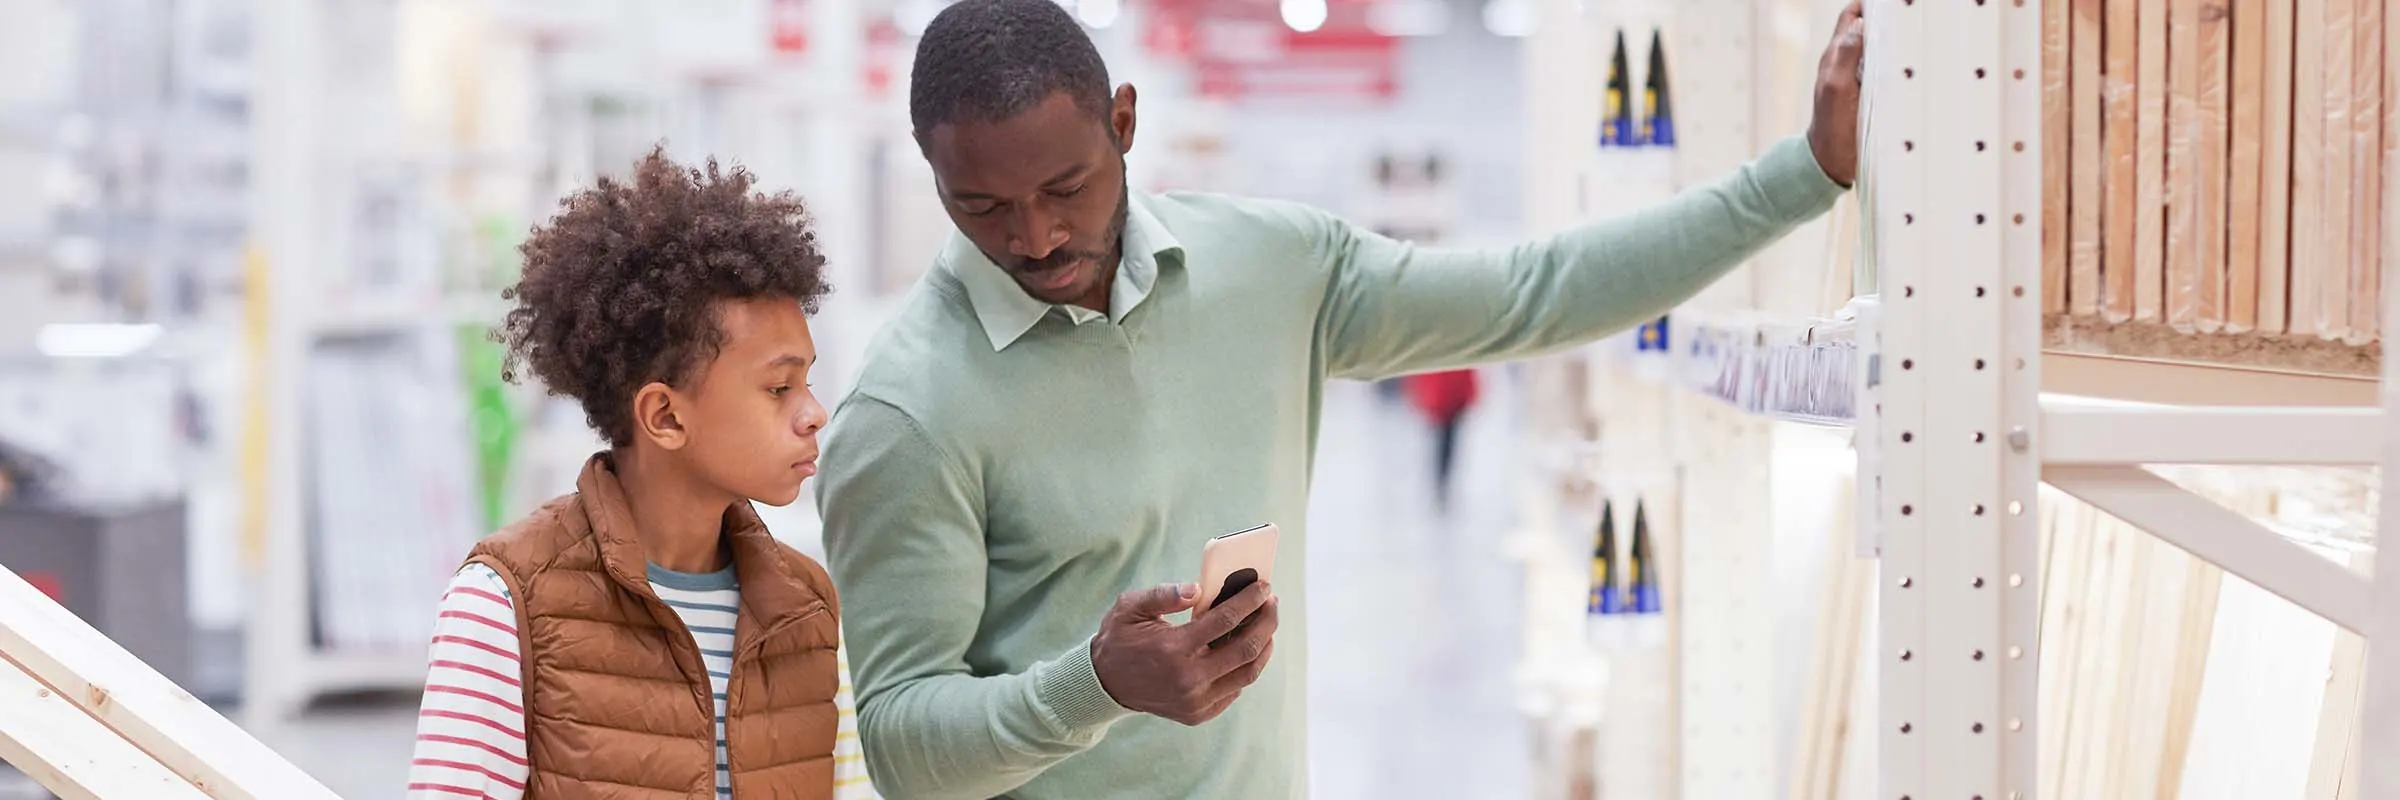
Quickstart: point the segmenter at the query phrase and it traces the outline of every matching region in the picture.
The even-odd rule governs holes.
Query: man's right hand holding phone
[[[1103,688],[1121,707],[1195,726],[1218,716],[1263,672],[1272,655],[1278,604],[1266,582],[1254,583],[1181,625],[1168,622],[1166,616],[1193,608],[1200,592],[1195,584],[1171,584],[1124,592],[1110,611],[1092,645],[1092,663]]]

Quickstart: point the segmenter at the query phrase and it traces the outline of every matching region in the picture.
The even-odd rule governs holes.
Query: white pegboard
[[[1874,519],[1880,557],[1876,646],[1867,660],[1877,674],[1879,798],[1926,797],[1927,746],[1917,731],[1925,722],[1927,674],[1919,653],[1926,651],[1925,526],[1915,510],[1923,501],[1927,460],[1915,437],[1924,426],[1926,379],[1915,367],[1926,319],[1923,298],[1911,275],[1886,272],[1881,285],[1882,312],[1876,383],[1866,403],[1878,413],[1874,440],[1859,444],[1875,450],[1861,461],[1878,464],[1876,506],[1860,510],[1860,519]],[[1923,9],[1905,0],[1876,0],[1866,10],[1868,29],[1863,162],[1877,264],[1911,261],[1934,249],[1920,221],[1927,193],[1916,142],[1924,137],[1929,89],[1915,77],[1923,70],[1926,28]]]
[[[2010,0],[1882,1],[1869,8],[1869,143],[1884,316],[1874,460],[1880,461],[1883,577],[1880,623],[1882,797],[2031,797],[2038,543],[2030,510],[2038,474],[2032,428],[2036,415],[2039,275],[2038,8]]]

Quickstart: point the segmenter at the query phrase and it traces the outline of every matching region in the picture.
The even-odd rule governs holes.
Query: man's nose
[[[1010,251],[1015,255],[1030,259],[1045,258],[1068,241],[1068,234],[1060,218],[1037,209],[1028,209],[1017,214],[1015,222],[1010,233]]]

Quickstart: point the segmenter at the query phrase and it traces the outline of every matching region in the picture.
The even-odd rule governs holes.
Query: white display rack
[[[1872,512],[1860,514],[1859,535],[1881,561],[1877,648],[1879,797],[2035,798],[2039,561],[2036,487],[2045,482],[2342,627],[2372,637],[2363,726],[2368,753],[2400,748],[2400,656],[2372,632],[2400,627],[2400,574],[2373,581],[2279,532],[2181,488],[2143,465],[2376,465],[2400,455],[2400,438],[2384,424],[2400,394],[2387,380],[2378,407],[2365,405],[2365,381],[2087,356],[2045,355],[2040,348],[2040,104],[2038,76],[2040,4],[1872,0],[1864,162],[1876,185],[1869,212],[1882,291],[1875,323],[1855,337],[1863,359],[1793,358],[1818,342],[1776,322],[1718,323],[1699,336],[1733,355],[1686,359],[1719,367],[1722,381],[1700,387],[1749,411],[1790,418],[1773,398],[1813,394],[1846,377],[1859,379],[1856,447]],[[2364,798],[2400,798],[2400,761],[2366,758]],[[2400,477],[2383,472],[2387,513]],[[2400,293],[2386,287],[2386,312],[2400,314]]]
[[[2400,650],[2374,632],[2400,630],[2400,573],[2370,579],[2289,531],[2274,529],[2178,486],[2147,465],[2366,466],[2400,462],[2400,433],[2383,421],[2400,407],[2400,385],[2364,379],[2042,351],[2041,3],[2016,0],[1868,0],[1869,44],[1863,116],[1863,228],[1871,232],[1859,276],[1880,288],[1838,321],[1725,314],[1722,301],[1674,310],[1666,354],[1610,343],[1592,356],[1715,398],[1758,417],[1852,426],[1859,476],[1858,552],[1880,559],[1870,666],[1875,684],[1875,798],[2036,798],[2038,703],[2041,483],[2114,516],[2369,640],[2362,752],[2400,749]],[[1694,795],[1699,762],[1731,765],[1722,749],[1694,750],[1696,725],[1723,723],[1687,707],[1683,797]],[[2361,798],[2400,798],[2400,760],[2364,758]],[[2378,537],[2400,516],[2400,473],[2385,469]],[[1740,66],[1701,62],[1678,88],[1678,101],[1700,80],[1731,80]],[[2400,223],[2400,184],[2386,177],[2385,227]],[[2400,315],[2400,287],[2384,283],[2386,315]],[[1854,385],[1850,414],[1823,395]],[[1706,526],[1686,521],[1694,560]],[[2400,79],[2400,60],[2385,61],[2387,85]],[[1559,190],[1534,187],[1528,197],[1550,203]],[[1687,575],[1686,605],[1706,599]],[[2400,242],[2385,241],[2385,264],[2400,256]],[[1686,607],[1686,631],[1702,624]],[[1536,126],[1559,114],[1535,110]]]

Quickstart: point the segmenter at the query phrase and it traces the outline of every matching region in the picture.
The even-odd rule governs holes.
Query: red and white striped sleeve
[[[456,573],[441,602],[430,650],[430,660],[406,795],[411,800],[455,800],[466,797],[487,800],[522,800],[528,775],[520,641],[512,600],[502,579],[488,567],[471,563]]]

